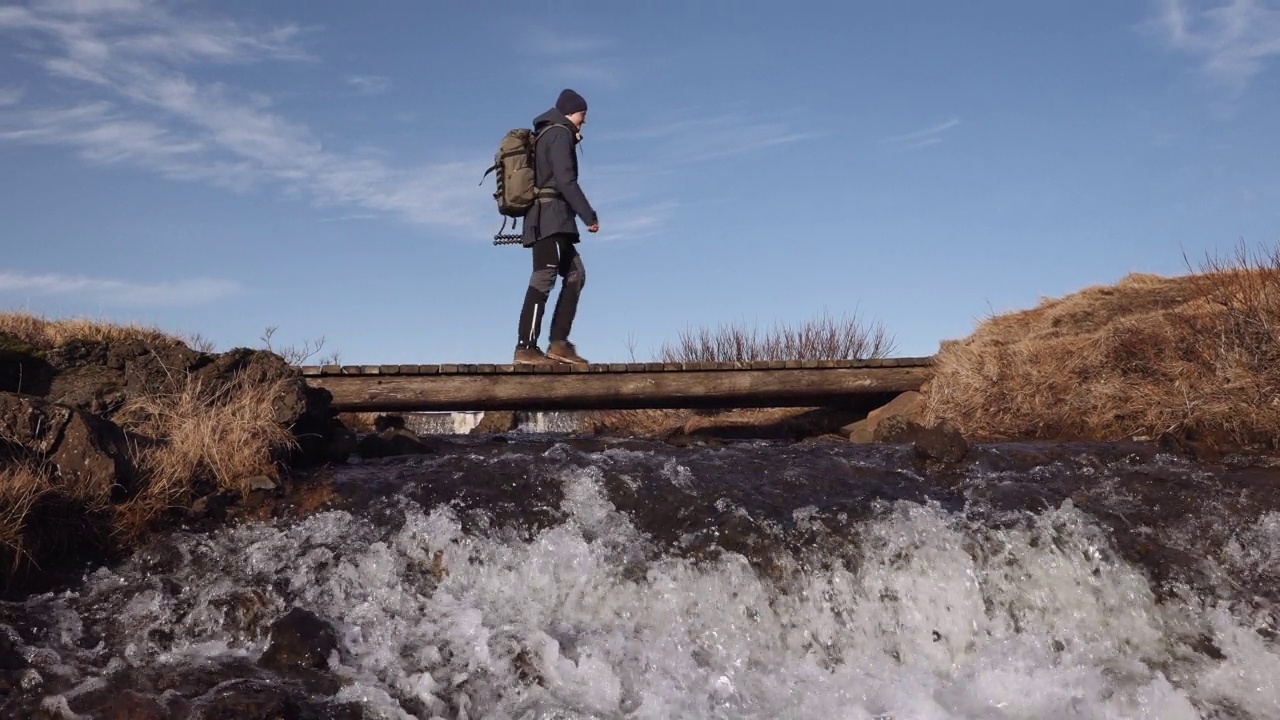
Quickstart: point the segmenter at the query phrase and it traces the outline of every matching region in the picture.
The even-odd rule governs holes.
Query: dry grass
[[[26,555],[25,541],[26,517],[34,505],[51,490],[52,481],[41,469],[30,463],[20,463],[0,469],[0,560],[6,561],[3,567],[11,570],[16,568]]]
[[[84,318],[49,319],[27,312],[0,312],[0,333],[7,334],[37,348],[46,350],[64,345],[74,340],[83,340],[109,342],[129,340],[138,340],[151,344],[171,344],[178,339],[155,328],[132,324],[122,325],[103,320]]]
[[[195,489],[212,489],[248,493],[248,479],[258,476],[279,479],[279,459],[297,443],[289,430],[274,420],[273,403],[291,381],[285,378],[269,383],[255,382],[240,374],[229,383],[208,385],[191,378],[176,393],[133,398],[122,410],[117,419],[121,426],[155,442],[139,448],[137,461],[146,483],[143,490],[122,508],[123,524],[136,529],[169,507],[188,504]]]
[[[816,359],[824,360],[864,359],[885,357],[893,352],[895,343],[879,323],[867,327],[854,315],[835,319],[825,313],[794,326],[779,323],[763,334],[758,327],[739,324],[722,325],[715,329],[705,328],[682,331],[674,343],[664,345],[658,354],[662,362],[737,362]]]
[[[1242,245],[1231,259],[1208,257],[1199,269],[1181,277],[1130,275],[1114,286],[1092,287],[1059,299],[1046,300],[1034,309],[988,318],[964,341],[945,344],[937,355],[926,415],[931,422],[946,418],[974,437],[1114,440],[1165,433],[1241,445],[1276,445],[1280,428],[1280,250],[1249,254]]]

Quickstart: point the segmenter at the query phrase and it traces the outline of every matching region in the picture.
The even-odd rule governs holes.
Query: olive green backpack
[[[519,234],[502,234],[509,218],[519,219],[526,215],[538,198],[539,190],[536,186],[535,163],[535,145],[540,134],[557,125],[551,124],[536,133],[527,128],[512,129],[505,134],[494,157],[494,163],[485,172],[481,182],[491,173],[496,173],[496,189],[493,196],[497,204],[499,213],[504,216],[503,227],[495,237],[495,244],[519,241]]]

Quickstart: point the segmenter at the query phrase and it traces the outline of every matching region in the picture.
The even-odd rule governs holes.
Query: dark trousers
[[[574,235],[558,234],[538,240],[532,247],[532,272],[520,316],[518,347],[526,348],[537,346],[548,298],[558,276],[564,279],[555,308],[550,329],[551,342],[568,340],[581,292],[585,284],[585,267],[574,242]]]

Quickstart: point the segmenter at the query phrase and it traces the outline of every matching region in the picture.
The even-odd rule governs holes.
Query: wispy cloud
[[[151,2],[120,0],[61,0],[32,6],[0,8],[0,37],[16,34],[28,50],[22,57],[36,63],[52,80],[71,84],[82,100],[68,106],[25,107],[0,111],[0,141],[66,147],[92,162],[133,164],[169,177],[240,190],[275,188],[312,202],[392,215],[416,224],[472,231],[487,224],[493,214],[482,193],[474,192],[475,168],[485,166],[487,158],[400,168],[378,154],[329,149],[308,127],[277,112],[269,96],[212,79],[220,65],[307,61],[310,56],[298,43],[304,31],[295,25],[261,28],[234,21],[182,18]]]
[[[670,167],[733,157],[773,147],[821,137],[823,132],[796,129],[791,123],[739,113],[724,113],[700,116],[694,111],[683,111],[681,120],[646,125],[638,128],[602,133],[600,140],[624,140],[644,143],[644,164],[651,167]]]
[[[374,95],[383,93],[389,90],[391,83],[388,77],[370,75],[347,75],[345,78],[346,82],[354,88],[357,93],[364,95]]]
[[[936,125],[920,130],[884,138],[882,144],[915,148],[930,146],[942,142],[944,133],[961,124],[960,118],[951,118]]]
[[[609,144],[615,155],[608,165],[590,167],[588,184],[591,200],[600,206],[602,220],[601,240],[629,240],[661,234],[684,203],[676,201],[665,193],[676,193],[679,179],[695,177],[702,172],[721,172],[716,163],[823,136],[821,131],[796,126],[793,122],[775,117],[728,110],[722,107],[713,110],[705,108],[680,108],[670,113],[681,120],[663,122],[653,117],[634,126],[593,133],[588,125],[587,142]]]
[[[620,204],[620,213],[615,217],[610,217],[605,213],[606,220],[602,225],[598,240],[603,241],[613,241],[634,240],[654,236],[663,232],[679,204],[673,201],[667,201],[638,206]]]
[[[616,47],[615,40],[601,36],[573,36],[541,26],[524,29],[526,55],[541,65],[543,71],[536,75],[550,85],[583,84],[595,88],[615,89],[621,86],[623,74],[619,62],[605,53]]]
[[[1163,0],[1158,23],[1170,47],[1201,59],[1201,72],[1210,80],[1234,96],[1242,93],[1254,77],[1261,72],[1268,61],[1280,55],[1280,8],[1269,7],[1258,0],[1232,0],[1207,8],[1195,7],[1198,3],[1181,0]]]
[[[74,296],[79,300],[86,300],[107,305],[139,307],[191,306],[215,302],[240,292],[240,286],[233,281],[207,278],[196,278],[155,283],[143,283],[121,280],[54,274],[25,274],[0,270],[0,293],[18,293],[47,296]]]
[[[0,87],[0,107],[12,106],[17,104],[21,101],[25,94],[24,90],[20,88],[12,88]]]

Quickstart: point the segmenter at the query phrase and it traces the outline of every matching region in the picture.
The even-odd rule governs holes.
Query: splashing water
[[[931,499],[875,498],[857,520],[831,510],[828,490],[785,507],[747,500],[706,481],[713,466],[731,475],[742,463],[778,462],[768,447],[700,452],[699,463],[653,451],[572,452],[557,444],[518,471],[555,484],[559,496],[546,523],[506,523],[459,500],[422,504],[408,492],[390,493],[365,507],[325,511],[297,520],[245,524],[206,534],[172,534],[161,551],[140,553],[116,569],[98,568],[77,591],[34,598],[22,610],[43,617],[42,647],[29,646],[32,694],[41,694],[46,710],[72,717],[77,697],[164,668],[214,667],[257,659],[267,646],[270,621],[299,605],[331,621],[339,639],[327,671],[339,681],[330,701],[358,704],[370,718],[825,718],[920,720],[963,718],[1280,718],[1280,647],[1255,627],[1266,608],[1174,581],[1159,593],[1142,569],[1120,556],[1110,531],[1068,498],[1041,512],[977,513]],[[676,506],[698,493],[723,514],[704,526],[721,533],[735,517],[753,542],[705,545],[701,530],[654,531],[623,487],[665,495]],[[1270,581],[1280,569],[1280,513],[1261,514],[1222,548],[1219,571],[1231,577]],[[522,458],[489,459],[459,455],[419,469],[421,484],[443,477],[446,463],[521,466]],[[806,470],[784,460],[773,471],[803,482]]]

